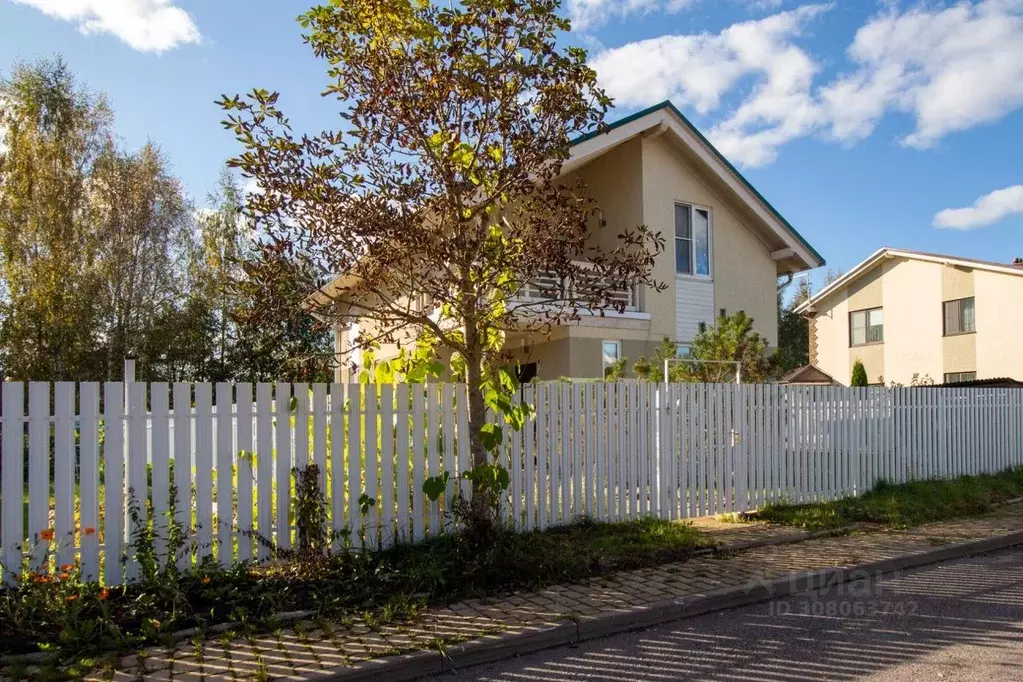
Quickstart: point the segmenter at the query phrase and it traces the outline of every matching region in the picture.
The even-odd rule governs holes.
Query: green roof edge
[[[702,133],[669,99],[659,103],[608,124],[608,132],[662,109],[668,109],[682,120],[714,154],[717,158],[725,164],[739,179],[802,244],[820,261],[819,267],[826,265],[825,259],[780,213],[747,179]],[[573,146],[590,140],[604,133],[600,131],[592,131],[576,138],[569,143]]]

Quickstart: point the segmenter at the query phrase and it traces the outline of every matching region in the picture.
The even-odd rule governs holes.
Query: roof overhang
[[[305,298],[302,303],[302,308],[316,317],[324,319],[314,312],[324,306],[341,301],[357,287],[361,278],[352,274],[348,274],[335,278]]]
[[[813,296],[795,308],[795,313],[814,312],[809,309],[856,280],[870,271],[881,262],[889,259],[898,258],[928,262],[954,267],[983,270],[997,273],[1023,277],[1023,268],[991,262],[931,253],[883,247]]]
[[[795,271],[811,269],[825,265],[825,260],[793,227],[671,102],[666,101],[613,123],[606,131],[587,134],[573,141],[570,158],[563,166],[563,174],[571,173],[622,143],[640,136],[647,137],[672,136],[676,142],[689,150],[735,197],[744,204],[769,232],[777,236],[786,247],[773,251],[772,258],[777,253],[779,261],[789,257],[800,265]],[[790,257],[786,249],[791,249]]]

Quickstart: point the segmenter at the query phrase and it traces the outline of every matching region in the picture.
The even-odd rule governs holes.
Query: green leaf
[[[502,466],[496,466],[496,481],[501,490],[507,490],[510,484],[510,476],[508,470]]]
[[[389,363],[379,362],[374,368],[375,380],[377,384],[392,384],[394,378],[392,370]]]
[[[503,431],[499,424],[487,423],[480,428],[480,435],[483,445],[486,450],[493,451],[500,445],[503,440]]]
[[[514,392],[518,389],[519,385],[517,378],[514,373],[507,368],[499,368],[498,374],[501,385],[508,391]]]
[[[367,514],[369,509],[376,506],[376,499],[368,496],[365,492],[359,497],[359,503],[362,514]]]
[[[298,404],[298,400],[296,396],[292,396],[289,402],[289,412],[293,413],[297,410]]]
[[[441,475],[427,478],[424,482],[422,488],[423,493],[432,501],[437,501],[446,489],[450,476],[450,472],[445,472]]]

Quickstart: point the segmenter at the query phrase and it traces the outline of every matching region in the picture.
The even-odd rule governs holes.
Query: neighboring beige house
[[[1004,264],[884,247],[795,309],[810,320],[810,362],[843,384],[849,384],[853,365],[857,359],[863,361],[870,383],[894,382],[909,385],[915,375],[941,383],[1005,377],[1023,379],[1023,262]]]
[[[666,337],[674,341],[682,355],[702,325],[712,325],[719,314],[743,310],[755,320],[755,327],[773,347],[777,345],[777,279],[823,265],[825,261],[669,101],[613,123],[607,133],[587,135],[574,141],[571,158],[564,166],[565,180],[581,176],[593,189],[603,215],[603,225],[592,238],[612,244],[621,229],[644,224],[663,235],[669,245],[654,264],[654,279],[670,285],[662,292],[644,288],[621,292],[626,312],[607,311],[604,316],[584,314],[580,322],[555,327],[549,335],[509,332],[506,345],[527,371],[541,379],[601,377],[607,365],[624,356],[631,362],[650,352]],[[359,354],[347,347],[358,327],[337,330],[337,348],[343,367],[358,363]],[[526,286],[521,296],[539,295],[535,287]],[[348,372],[342,370],[338,379],[345,382]]]

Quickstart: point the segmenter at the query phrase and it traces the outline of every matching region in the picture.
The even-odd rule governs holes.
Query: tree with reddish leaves
[[[299,17],[306,43],[329,65],[326,96],[336,98],[341,108],[339,130],[298,136],[278,104],[278,94],[263,90],[223,99],[227,126],[246,149],[230,163],[258,182],[262,192],[250,196],[246,210],[257,228],[259,266],[249,268],[266,295],[256,315],[277,316],[294,300],[272,294],[302,288],[319,294],[318,316],[340,327],[360,320],[359,345],[416,340],[452,354],[466,378],[473,466],[487,465],[486,408],[500,410],[504,333],[511,330],[543,330],[578,319],[580,311],[620,310],[624,304],[614,292],[640,285],[663,289],[651,276],[654,258],[664,247],[663,239],[643,226],[602,226],[594,195],[583,182],[562,177],[574,135],[602,129],[610,100],[600,88],[581,48],[558,48],[557,35],[571,27],[558,13],[561,0],[465,0],[445,8],[423,0],[334,0]],[[474,493],[472,520],[486,526],[494,517],[487,500]],[[594,230],[619,229],[613,248],[603,248],[590,238]],[[516,296],[526,283],[548,281],[541,300]]]

